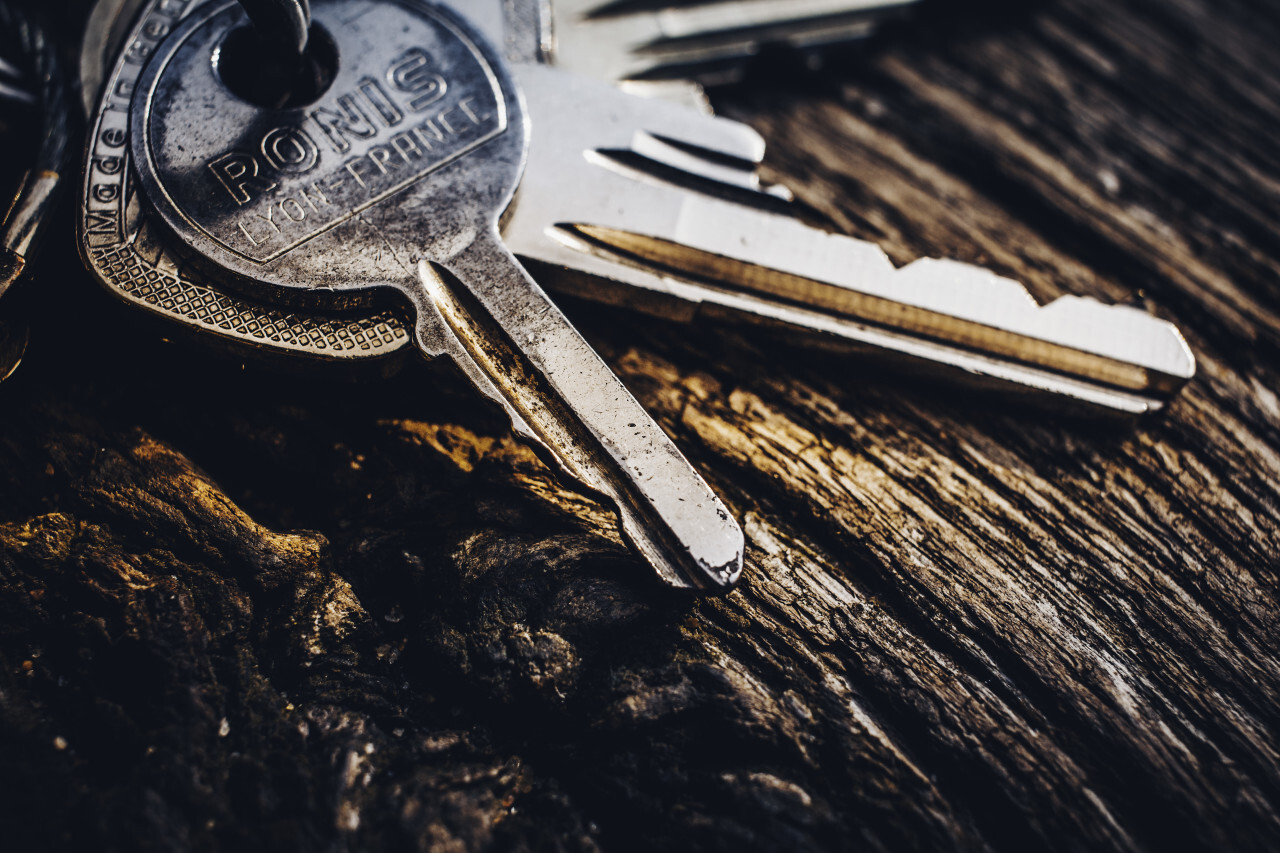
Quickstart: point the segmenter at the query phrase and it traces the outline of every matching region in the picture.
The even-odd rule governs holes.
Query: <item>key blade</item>
[[[924,259],[897,270],[877,246],[811,229],[786,218],[710,200],[689,199],[671,241],[587,224],[574,228],[596,249],[612,253],[621,261],[645,264],[694,286],[706,281],[700,298],[706,301],[712,288],[746,298],[762,318],[786,316],[777,309],[790,305],[992,357],[1026,364],[1082,382],[1165,399],[1173,395],[1194,375],[1195,361],[1180,333],[1170,324],[1139,310],[1069,295],[1041,307],[1020,284],[980,268],[953,261]]]
[[[419,321],[418,334],[424,352],[450,355],[482,392],[503,406],[516,429],[573,478],[616,505],[625,537],[671,587],[711,591],[731,589],[741,575],[744,544],[743,532],[716,495],[618,379],[512,257],[496,234],[482,236],[440,269],[425,261],[418,268],[426,295],[418,306],[420,318],[435,318],[436,322]]]
[[[764,150],[734,122],[692,114],[671,104],[627,97],[608,86],[544,68],[528,67],[520,72],[533,114],[560,116],[557,122],[535,122],[521,198],[503,231],[511,250],[534,265],[548,287],[685,321],[705,312],[782,326],[804,334],[882,348],[914,359],[1060,394],[1125,412],[1157,409],[1194,374],[1194,360],[1177,329],[1141,311],[1068,296],[1041,308],[1021,285],[974,266],[926,259],[897,270],[876,245],[810,228],[791,217],[763,209],[779,200],[755,188],[747,177]]]
[[[717,282],[686,281],[653,265],[629,259],[607,249],[571,228],[555,229],[567,252],[554,263],[541,262],[531,255],[520,256],[555,293],[627,308],[684,323],[708,317],[736,323],[747,322],[774,330],[805,345],[820,344],[823,350],[852,351],[866,356],[887,355],[899,366],[911,367],[915,372],[943,374],[950,382],[961,376],[969,383],[1009,393],[1019,389],[1082,403],[1100,410],[1135,416],[1159,411],[1166,405],[1166,398],[1125,391],[1080,380],[1028,364],[999,358],[916,335],[903,333],[794,303],[724,286]]]

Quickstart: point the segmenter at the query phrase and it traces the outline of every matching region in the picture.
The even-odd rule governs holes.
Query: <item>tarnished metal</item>
[[[465,23],[435,6],[391,0],[327,1],[314,6],[315,21],[334,38],[343,61],[328,93],[306,108],[264,109],[234,97],[219,80],[218,49],[224,36],[244,22],[237,5],[206,6],[179,23],[156,49],[136,85],[130,110],[123,121],[106,105],[99,112],[98,137],[107,148],[90,150],[90,190],[102,154],[118,156],[111,143],[127,139],[140,184],[178,242],[234,289],[274,303],[340,306],[359,304],[379,288],[400,291],[416,309],[415,341],[428,357],[450,357],[482,392],[505,409],[517,432],[578,481],[615,502],[628,539],[671,586],[716,590],[732,586],[742,569],[743,534],[714,493],[505,248],[497,224],[521,179],[528,140],[528,122],[515,80],[502,62]],[[84,243],[94,265],[103,245],[85,218]]]
[[[513,68],[528,93],[532,123],[531,158],[516,207],[505,226],[504,239],[516,254],[536,264],[542,282],[562,292],[685,320],[714,315],[781,328],[815,341],[892,353],[908,362],[1130,413],[1158,410],[1194,372],[1194,361],[1176,329],[1142,312],[1072,297],[1039,308],[1021,286],[972,266],[924,260],[896,272],[876,246],[804,227],[784,213],[778,188],[762,188],[754,170],[764,153],[763,141],[748,127],[666,104],[630,97],[590,80],[523,63]],[[394,352],[410,339],[397,315],[382,310],[368,317],[325,313],[306,306],[283,310],[209,284],[147,228],[146,206],[130,200],[122,180],[116,210],[100,210],[137,231],[138,241],[121,240],[111,252],[114,281],[126,298],[239,341],[344,359],[362,359]],[[502,6],[457,2],[494,36],[504,33]],[[114,88],[131,89],[130,66],[121,67]],[[537,31],[525,20],[520,32]]]
[[[83,88],[94,95],[89,103],[88,155],[81,202],[80,245],[85,261],[115,296],[137,309],[158,314],[210,342],[241,351],[346,363],[382,362],[411,350],[412,326],[408,313],[388,306],[351,310],[275,305],[236,292],[192,262],[191,254],[168,232],[138,188],[128,151],[128,112],[144,63],[117,61],[126,44],[139,56],[149,57],[195,3],[183,7],[151,0],[100,0],[93,12],[80,64]]]

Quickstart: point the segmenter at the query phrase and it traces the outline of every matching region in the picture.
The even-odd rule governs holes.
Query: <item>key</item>
[[[745,59],[755,55],[766,45],[780,44],[798,48],[814,48],[868,37],[885,18],[902,13],[919,0],[731,0],[640,9],[605,0],[530,0],[541,4],[540,15],[550,28],[550,58],[557,66],[610,82],[633,82],[692,77],[702,82],[726,83],[739,77]]]
[[[154,0],[99,0],[90,14],[81,55],[81,76],[91,151],[81,194],[80,249],[85,263],[111,293],[131,307],[160,316],[186,334],[259,359],[305,359],[354,365],[374,363],[373,370],[391,371],[411,347],[410,325],[403,312],[393,307],[328,310],[272,305],[228,289],[192,262],[192,254],[174,243],[131,177],[126,132],[120,121],[129,111],[132,94],[145,61],[190,7]],[[127,46],[134,61],[116,62]]]
[[[751,131],[662,107],[620,106],[618,95],[604,88],[521,67],[533,114],[563,117],[553,124],[536,124],[532,158],[520,205],[504,232],[507,242],[555,290],[686,320],[701,314],[746,319],[862,349],[869,347],[921,366],[940,366],[1133,414],[1159,410],[1195,373],[1195,360],[1176,327],[1134,309],[1069,296],[1040,307],[1022,285],[968,264],[925,258],[898,272],[876,246],[810,229],[778,213],[776,203],[757,211],[742,193],[735,205],[698,190],[720,185],[761,192],[755,167],[763,158],[763,142]],[[551,56],[558,66],[584,70],[599,78],[624,80],[654,72],[658,66],[622,71],[631,56],[618,43],[652,46],[689,37],[695,45],[710,38],[712,50],[686,53],[685,73],[715,59],[718,27],[749,33],[767,19],[791,27],[799,47],[804,25],[820,26],[829,41],[849,38],[832,16],[840,11],[870,26],[869,12],[908,4],[824,1],[808,3],[737,2],[611,14],[596,0],[530,0],[551,13],[556,38]],[[709,115],[696,92],[631,86],[629,91],[690,104]],[[598,117],[627,117],[612,131]],[[771,187],[767,194],[788,199],[786,188]],[[669,86],[681,81],[628,81]]]
[[[751,320],[800,333],[894,353],[910,360],[1050,392],[1135,415],[1160,409],[1195,373],[1195,360],[1176,327],[1138,310],[1068,295],[1041,307],[1021,285],[980,268],[951,261],[925,258],[897,271],[876,245],[810,228],[779,212],[778,193],[761,187],[754,171],[763,154],[763,141],[748,128],[659,101],[633,98],[624,110],[618,90],[585,78],[570,80],[546,67],[524,66],[519,70],[533,115],[556,115],[559,121],[536,124],[525,183],[504,235],[511,250],[533,264],[543,280],[575,295],[687,320],[703,314]]]
[[[320,97],[280,109],[256,106],[253,85],[232,93],[229,63],[254,60],[235,51],[245,14],[236,5],[201,6],[152,50],[123,116],[111,96],[104,100],[90,156],[90,187],[103,160],[128,147],[143,194],[173,236],[230,287],[281,304],[338,306],[365,302],[374,290],[398,291],[416,314],[413,340],[428,359],[451,358],[480,392],[506,410],[515,431],[577,481],[615,503],[626,539],[672,587],[723,591],[737,581],[742,565],[743,533],[714,493],[507,250],[497,226],[520,180],[527,148],[528,122],[514,77],[465,22],[432,5],[392,0],[325,1],[314,5],[313,45],[322,33],[335,64],[331,85]],[[87,226],[81,238],[91,260],[104,242]],[[133,61],[127,50],[118,64]]]

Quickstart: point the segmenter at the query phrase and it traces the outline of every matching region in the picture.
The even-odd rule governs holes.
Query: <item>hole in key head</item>
[[[319,24],[313,24],[309,31],[307,48],[299,59],[264,39],[257,28],[247,25],[231,30],[215,53],[214,66],[223,82],[232,93],[248,102],[271,109],[284,109],[304,106],[314,102],[324,94],[332,83],[338,68],[338,50],[332,38]]]

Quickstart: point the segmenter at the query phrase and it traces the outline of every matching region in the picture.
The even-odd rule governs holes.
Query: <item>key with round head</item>
[[[149,57],[134,90],[127,120],[128,147],[144,194],[173,235],[228,287],[280,305],[329,307],[365,304],[376,291],[398,291],[417,314],[413,338],[427,357],[452,359],[482,393],[504,408],[518,432],[579,482],[614,501],[626,537],[670,586],[727,589],[741,573],[742,531],[704,481],[504,247],[498,226],[523,173],[528,131],[523,102],[509,70],[465,22],[434,5],[406,0],[330,0],[313,4],[312,44],[333,70],[327,86],[279,109],[256,104],[253,77],[230,65],[253,60],[238,53],[245,13],[236,4],[209,4],[181,20]]]
[[[172,236],[138,187],[128,149],[128,116],[135,88],[148,58],[194,6],[169,0],[98,0],[88,21],[81,59],[81,86],[88,125],[87,159],[80,198],[79,240],[83,261],[112,294],[130,307],[165,319],[176,330],[215,347],[234,351],[238,357],[275,357],[342,364],[376,364],[379,370],[390,370],[412,348],[410,314],[393,305],[361,306],[345,309],[273,304],[227,288],[220,278],[192,261],[195,253]],[[119,61],[126,50],[131,61]]]

